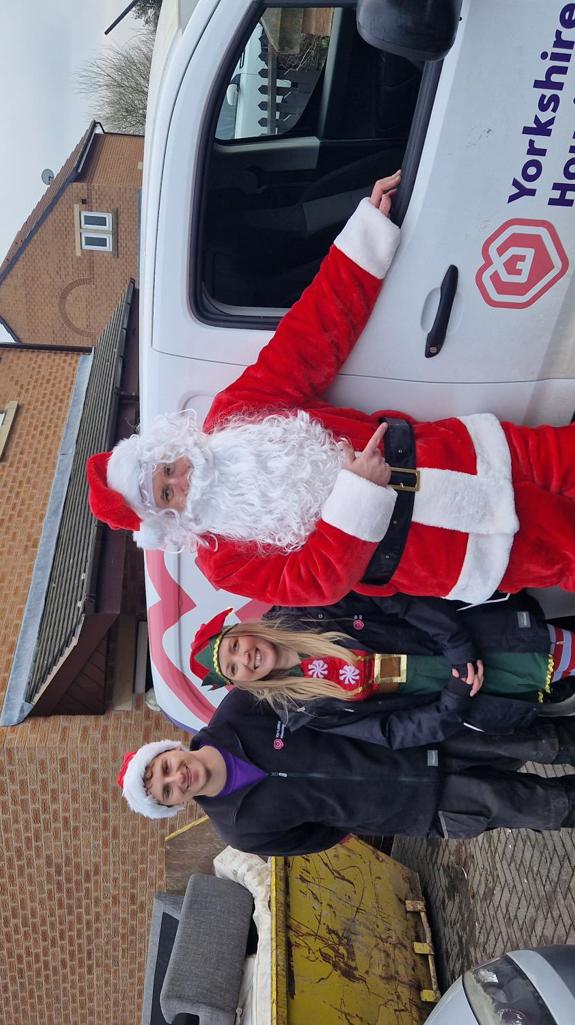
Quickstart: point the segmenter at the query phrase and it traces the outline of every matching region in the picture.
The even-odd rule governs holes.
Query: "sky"
[[[41,180],[42,169],[51,168],[56,174],[87,128],[92,116],[88,98],[75,90],[75,77],[82,64],[110,45],[122,45],[141,30],[143,23],[129,16],[106,38],[103,32],[128,4],[126,0],[0,0],[0,134],[2,158],[0,162],[0,263],[6,254],[18,230],[42,195],[46,187]]]

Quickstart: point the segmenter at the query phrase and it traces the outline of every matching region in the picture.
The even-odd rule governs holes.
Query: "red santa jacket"
[[[300,550],[288,554],[276,549],[262,553],[256,544],[218,539],[217,545],[199,549],[198,565],[215,586],[256,599],[290,605],[334,603],[351,590],[369,594],[405,593],[453,597],[471,601],[483,600],[497,588],[505,571],[517,523],[514,507],[510,457],[504,429],[490,413],[414,425],[417,467],[421,472],[421,490],[416,495],[408,541],[397,569],[387,586],[361,585],[361,579],[392,518],[397,493],[391,488],[382,488],[342,468],[313,532]],[[232,416],[248,412],[304,409],[337,437],[347,437],[358,451],[364,448],[384,413],[333,407],[323,398],[366,324],[399,241],[399,229],[365,199],[334,243],[312,283],[286,315],[256,361],[233,384],[216,396],[203,427],[209,432]]]

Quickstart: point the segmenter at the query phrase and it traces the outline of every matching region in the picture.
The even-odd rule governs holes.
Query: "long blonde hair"
[[[226,632],[226,636],[246,634],[264,638],[280,650],[298,651],[300,658],[321,657],[344,658],[353,665],[358,659],[353,652],[342,646],[341,641],[349,640],[348,635],[334,631],[323,633],[313,631],[285,629],[280,620],[270,621],[253,620],[236,624]],[[333,680],[271,674],[268,678],[251,682],[233,681],[234,687],[249,691],[258,699],[267,701],[276,712],[282,712],[297,702],[323,697],[348,700],[357,692],[343,689]]]

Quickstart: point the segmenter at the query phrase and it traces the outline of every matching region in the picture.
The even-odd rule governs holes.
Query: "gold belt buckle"
[[[374,681],[382,691],[396,691],[401,683],[406,682],[407,672],[407,654],[397,654],[391,655],[387,654],[375,653],[373,657],[374,659]],[[385,672],[386,666],[386,660],[388,665],[392,658],[397,664],[397,674]]]
[[[410,485],[402,483],[396,484],[389,484],[388,486],[398,491],[411,492],[416,492],[420,490],[420,471],[417,469],[413,469],[393,466],[389,466],[390,470],[397,473],[414,475],[414,484]]]

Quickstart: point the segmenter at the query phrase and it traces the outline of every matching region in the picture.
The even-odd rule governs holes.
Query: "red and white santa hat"
[[[140,452],[141,444],[139,435],[134,435],[119,442],[111,452],[101,452],[90,457],[87,462],[87,473],[89,488],[89,504],[93,515],[113,529],[125,529],[134,532],[135,540],[143,547],[157,547],[158,533],[144,520],[155,512],[151,482],[153,466],[142,462]]]
[[[167,751],[176,749],[187,750],[182,743],[172,740],[164,740],[145,744],[136,751],[126,753],[117,780],[131,809],[149,818],[156,819],[173,817],[186,807],[183,805],[167,806],[159,804],[152,795],[147,792],[144,783],[144,777],[147,767],[155,757]]]

